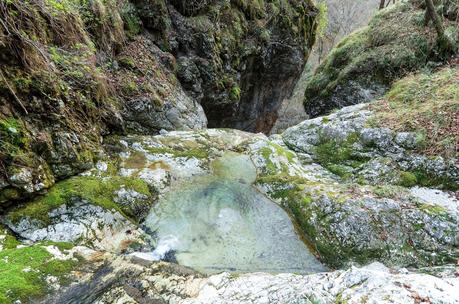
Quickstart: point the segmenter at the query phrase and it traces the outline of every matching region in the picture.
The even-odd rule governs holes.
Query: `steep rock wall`
[[[186,91],[203,105],[209,122],[209,127],[228,127],[252,131],[269,132],[278,116],[277,112],[283,99],[290,95],[296,82],[299,78],[315,39],[316,18],[317,12],[311,1],[242,1],[238,0],[226,1],[162,1],[160,6],[155,2],[141,0],[136,4],[142,11],[141,18],[157,36],[163,37],[161,45],[173,54],[177,61],[177,76]],[[159,22],[157,16],[164,16]]]

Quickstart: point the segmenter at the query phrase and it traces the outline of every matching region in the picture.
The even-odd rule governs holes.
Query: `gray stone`
[[[309,275],[253,273],[237,275],[225,273],[204,278],[195,273],[163,263],[157,263],[144,266],[134,261],[118,260],[112,263],[113,274],[99,276],[94,283],[82,286],[85,295],[82,303],[114,304],[129,303],[142,303],[147,299],[154,303],[199,304],[262,304],[275,303],[284,304],[299,303],[306,304],[319,303],[330,304],[344,301],[350,303],[423,303],[459,304],[459,278],[451,276],[441,278],[430,275],[402,270],[390,269],[379,263],[374,263],[361,268],[353,267],[345,270]],[[78,286],[65,292],[50,303],[59,303],[59,301],[77,299]],[[103,286],[102,290],[96,286]]]

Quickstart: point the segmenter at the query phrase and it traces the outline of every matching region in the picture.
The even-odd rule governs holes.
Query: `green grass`
[[[13,249],[17,247],[20,243],[14,236],[10,235],[6,235],[4,240],[2,242],[3,249]]]
[[[47,194],[28,204],[9,213],[7,218],[16,224],[21,218],[28,217],[39,220],[44,224],[48,224],[50,220],[48,213],[62,205],[67,204],[72,204],[72,198],[80,198],[86,200],[95,205],[100,206],[108,210],[116,210],[134,222],[137,221],[132,210],[127,206],[120,206],[114,200],[116,191],[123,187],[132,190],[150,197],[150,191],[147,184],[143,181],[139,179],[130,177],[121,177],[103,178],[81,176],[77,176],[61,182],[53,186]]]
[[[47,245],[55,245],[61,250],[73,247],[66,243],[45,243],[17,249],[7,249],[0,252],[0,303],[12,303],[17,300],[21,300],[23,303],[28,302],[33,298],[40,298],[50,292],[48,284],[45,279],[48,274],[59,278],[59,283],[64,284],[67,282],[66,277],[79,262],[75,260],[65,260],[65,261],[53,259],[51,254],[42,246]],[[23,271],[28,268],[32,269],[29,271]]]
[[[233,101],[239,101],[241,97],[241,88],[238,86],[233,86],[230,91],[230,99]]]
[[[379,126],[384,126],[396,131],[407,131],[414,132],[422,136],[421,152],[428,155],[441,155],[447,157],[456,157],[459,152],[459,67],[447,67],[433,73],[425,72],[409,76],[397,82],[387,94],[382,101],[374,105],[375,117],[369,124]]]

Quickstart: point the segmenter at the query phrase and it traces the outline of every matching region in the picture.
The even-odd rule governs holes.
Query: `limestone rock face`
[[[187,269],[164,263],[145,264],[137,260],[118,260],[111,264],[112,274],[103,274],[90,284],[83,284],[72,287],[50,302],[55,303],[77,299],[83,303],[97,303],[102,304],[117,303],[142,303],[147,300],[156,303],[198,304],[213,303],[227,304],[232,303],[254,303],[258,304],[271,303],[335,303],[341,301],[352,303],[359,303],[363,301],[378,303],[417,303],[424,301],[432,303],[458,303],[459,297],[457,290],[459,283],[457,277],[436,277],[431,275],[401,270],[390,269],[379,263],[374,263],[364,267],[352,267],[347,270],[343,270],[304,276],[292,274],[283,274],[275,275],[264,273],[253,273],[234,276],[228,273],[205,277]]]
[[[315,19],[317,12],[310,0],[277,2],[243,1],[161,1],[157,3],[149,1],[135,1],[142,11],[141,18],[145,24],[152,24],[155,18],[162,21],[151,27],[162,34],[164,39],[161,43],[174,55],[177,65],[177,77],[189,95],[202,104],[208,118],[210,127],[228,127],[257,132],[269,132],[277,118],[277,112],[284,98],[292,93],[295,83],[299,79],[315,38]]]
[[[109,76],[117,90],[117,94],[122,98],[122,105],[121,114],[124,120],[124,126],[127,132],[137,134],[149,134],[156,133],[162,130],[186,130],[201,129],[207,127],[207,119],[200,104],[187,95],[178,82],[171,67],[172,55],[161,50],[152,39],[141,35],[129,42],[117,57],[117,65],[113,65],[109,70]]]

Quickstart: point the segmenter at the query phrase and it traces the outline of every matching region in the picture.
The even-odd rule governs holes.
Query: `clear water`
[[[276,204],[255,189],[251,184],[256,179],[256,170],[248,157],[232,153],[228,153],[214,163],[214,175],[195,178],[177,186],[153,208],[145,223],[154,233],[156,240],[156,250],[151,253],[154,259],[162,259],[172,252],[178,263],[205,273],[215,273],[223,271],[248,272],[260,271],[278,273],[286,272],[307,273],[323,271],[323,267],[310,252],[308,248],[297,234],[288,214]]]

